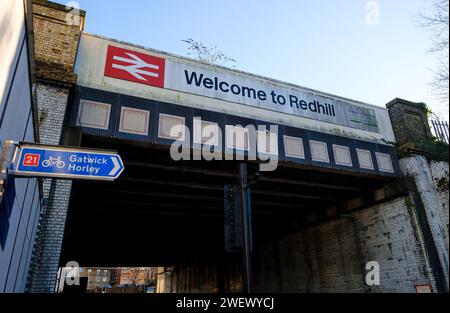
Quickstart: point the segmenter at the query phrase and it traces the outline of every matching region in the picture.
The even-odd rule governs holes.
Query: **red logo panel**
[[[39,162],[40,156],[39,154],[35,154],[27,153],[24,155],[23,162],[23,166],[30,166],[35,167],[39,166]]]
[[[130,50],[112,46],[108,46],[106,63],[104,75],[110,77],[158,87],[164,88],[165,59]]]

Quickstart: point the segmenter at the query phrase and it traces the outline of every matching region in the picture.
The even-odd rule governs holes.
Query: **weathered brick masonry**
[[[430,166],[427,160],[424,156],[416,155],[412,155],[412,156],[401,159],[400,164],[402,171],[406,174],[414,178],[416,183],[418,192],[425,208],[426,217],[431,233],[433,242],[437,249],[438,255],[447,287],[448,289],[448,243],[446,243],[446,238],[448,238],[448,205],[447,208],[447,218],[446,222],[444,213],[445,209],[440,202],[431,171]]]
[[[336,217],[308,228],[274,240],[256,248],[254,255],[254,264],[255,291],[260,292],[415,292],[415,285],[431,285],[436,290],[433,276],[429,267],[414,216],[411,212],[412,208],[408,197],[399,197],[394,200]],[[167,292],[217,292],[218,284],[215,265],[206,265],[207,263],[198,262],[185,266],[181,265],[172,272],[169,280],[165,282]],[[377,261],[380,266],[380,286],[366,286],[365,281],[366,271],[365,266],[368,261]],[[235,292],[240,290],[240,271],[238,267],[229,278],[227,291]]]
[[[448,162],[436,161],[431,161],[430,164],[431,175],[433,180],[434,188],[437,192],[436,196],[437,206],[443,229],[443,234],[445,238],[446,247],[448,252],[449,246],[449,239],[448,235],[449,223],[449,169]]]
[[[77,50],[79,40],[83,26],[85,13],[84,11],[79,11],[80,17],[79,25],[70,18],[71,11],[64,6],[42,0],[33,0],[33,17],[35,45],[36,70],[36,74],[40,81],[46,81],[52,84],[62,85],[66,87],[76,83],[76,75],[73,71]]]
[[[76,75],[73,71],[78,45],[84,19],[84,11],[80,12],[80,24],[68,22],[68,16],[71,12],[63,6],[43,1],[33,1],[33,20],[35,32],[35,44],[37,87],[38,119],[41,143],[56,145],[61,144],[62,140],[67,106],[72,88],[76,81]],[[41,214],[29,274],[27,288],[28,292],[53,292],[55,287],[66,218],[69,204],[71,188],[71,181],[44,179],[43,184],[44,203]]]
[[[407,198],[401,197],[394,200],[346,215],[283,238],[277,242],[262,247],[259,253],[269,253],[279,257],[274,266],[275,272],[273,278],[280,276],[275,286],[268,283],[275,280],[257,274],[257,291],[264,291],[277,290],[284,292],[415,292],[415,284],[433,284],[428,270],[425,256],[415,232],[414,222],[409,213],[410,209],[407,204]],[[366,286],[365,281],[365,264],[370,261],[377,261],[380,266],[380,286]],[[256,269],[256,273],[265,273],[262,269]]]
[[[449,171],[448,156],[448,145],[435,142],[432,137],[428,122],[426,105],[422,103],[415,103],[399,99],[395,99],[387,104],[389,111],[390,117],[393,122],[395,135],[397,140],[397,148],[400,159],[400,168],[404,175],[414,180],[415,189],[412,195],[417,212],[418,220],[423,237],[422,243],[425,247],[427,257],[435,279],[437,290],[448,292],[449,281],[448,236],[448,175]]]

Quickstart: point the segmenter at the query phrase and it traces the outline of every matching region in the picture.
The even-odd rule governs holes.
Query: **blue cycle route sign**
[[[124,169],[124,165],[119,155],[115,152],[102,150],[94,150],[53,146],[44,146],[28,144],[22,144],[20,147],[20,153],[15,164],[14,175],[23,176],[33,176],[59,178],[78,179],[104,180],[111,181],[117,179]]]

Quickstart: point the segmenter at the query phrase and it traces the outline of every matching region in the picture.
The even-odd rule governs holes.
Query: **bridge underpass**
[[[224,253],[224,185],[238,183],[238,161],[173,161],[167,148],[156,146],[138,146],[129,142],[84,135],[83,146],[118,150],[125,164],[125,171],[116,182],[77,181],[73,183],[71,198],[60,262],[61,267],[69,261],[76,261],[82,266],[112,267],[119,266],[171,266],[197,260],[241,264],[241,255]],[[326,219],[325,209],[335,206],[338,211],[345,201],[359,196],[366,190],[374,190],[387,182],[387,178],[363,175],[347,175],[343,172],[327,171],[282,164],[273,172],[258,172],[258,164],[249,164],[249,180],[251,187],[253,222],[253,237],[255,247],[308,226],[308,216],[313,213],[320,217],[318,221]]]
[[[236,131],[227,130],[231,125],[278,126],[278,155],[285,161],[276,172],[254,176],[256,165],[250,164],[254,230],[254,276],[257,291],[308,292],[366,292],[365,265],[372,261],[378,262],[382,271],[382,285],[370,288],[372,292],[417,292],[417,286],[446,291],[434,283],[445,276],[435,269],[443,268],[449,255],[445,245],[445,227],[448,223],[448,202],[422,203],[419,193],[428,194],[433,188],[433,170],[440,173],[442,164],[429,164],[412,143],[416,140],[430,139],[424,105],[397,99],[387,104],[387,109],[261,76],[207,64],[167,53],[83,32],[67,25],[57,33],[50,43],[36,36],[36,55],[50,63],[37,64],[36,71],[41,76],[37,88],[39,127],[42,143],[58,145],[65,129],[78,126],[84,134],[82,146],[117,150],[124,159],[126,170],[115,183],[44,181],[43,208],[32,253],[27,288],[30,292],[53,292],[59,264],[64,267],[67,261],[78,261],[81,266],[166,266],[164,277],[171,280],[168,291],[239,291],[239,266],[242,262],[240,255],[224,253],[224,232],[223,185],[237,183],[238,162],[172,162],[166,147],[175,140],[170,131],[172,125],[183,125],[192,133],[191,142],[205,142],[202,133],[205,125],[213,126],[217,133],[214,138],[224,142]],[[160,64],[156,79],[150,76],[137,80],[128,70],[122,70],[131,56]],[[45,23],[35,24],[39,33],[47,33],[61,24],[57,7],[34,4],[38,19],[45,15]],[[217,81],[234,83],[235,87],[248,86],[256,95],[252,98],[235,94],[221,88],[214,90],[207,77],[216,77]],[[420,188],[412,185],[392,194],[388,186],[400,185],[398,177],[407,173],[413,175]],[[72,57],[53,63],[54,55],[48,55],[51,49],[69,50]],[[202,274],[206,279],[188,279],[192,272]],[[52,70],[55,66],[69,70],[63,75]],[[204,78],[199,83],[192,81],[193,73]],[[403,145],[402,153],[400,161],[395,151]],[[207,276],[216,270],[215,278]]]

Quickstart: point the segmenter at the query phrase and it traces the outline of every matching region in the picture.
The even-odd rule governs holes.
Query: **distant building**
[[[102,267],[98,268],[80,268],[80,277],[88,277],[87,291],[99,288],[101,289],[106,288],[111,288],[111,275],[115,268],[105,268]]]
[[[115,269],[115,274],[116,276],[114,281],[117,285],[113,286],[118,286],[133,285],[138,286],[147,285],[151,283],[156,283],[157,268],[151,267],[123,267]]]
[[[117,269],[116,268],[96,267],[79,267],[79,279],[82,280],[87,278],[87,284],[86,291],[91,292],[95,290],[102,290],[111,288],[112,284],[113,284],[112,280],[116,277],[115,273]],[[60,268],[57,292],[63,292],[65,287],[65,283],[67,276],[70,276],[71,268]]]
[[[80,280],[87,279],[87,283],[86,292],[95,292],[108,291],[105,289],[115,289],[124,287],[156,285],[157,272],[157,268],[151,267],[116,267],[118,268],[110,267],[79,267],[79,276]],[[57,292],[64,292],[66,278],[71,270],[70,268],[60,268],[59,280]]]

